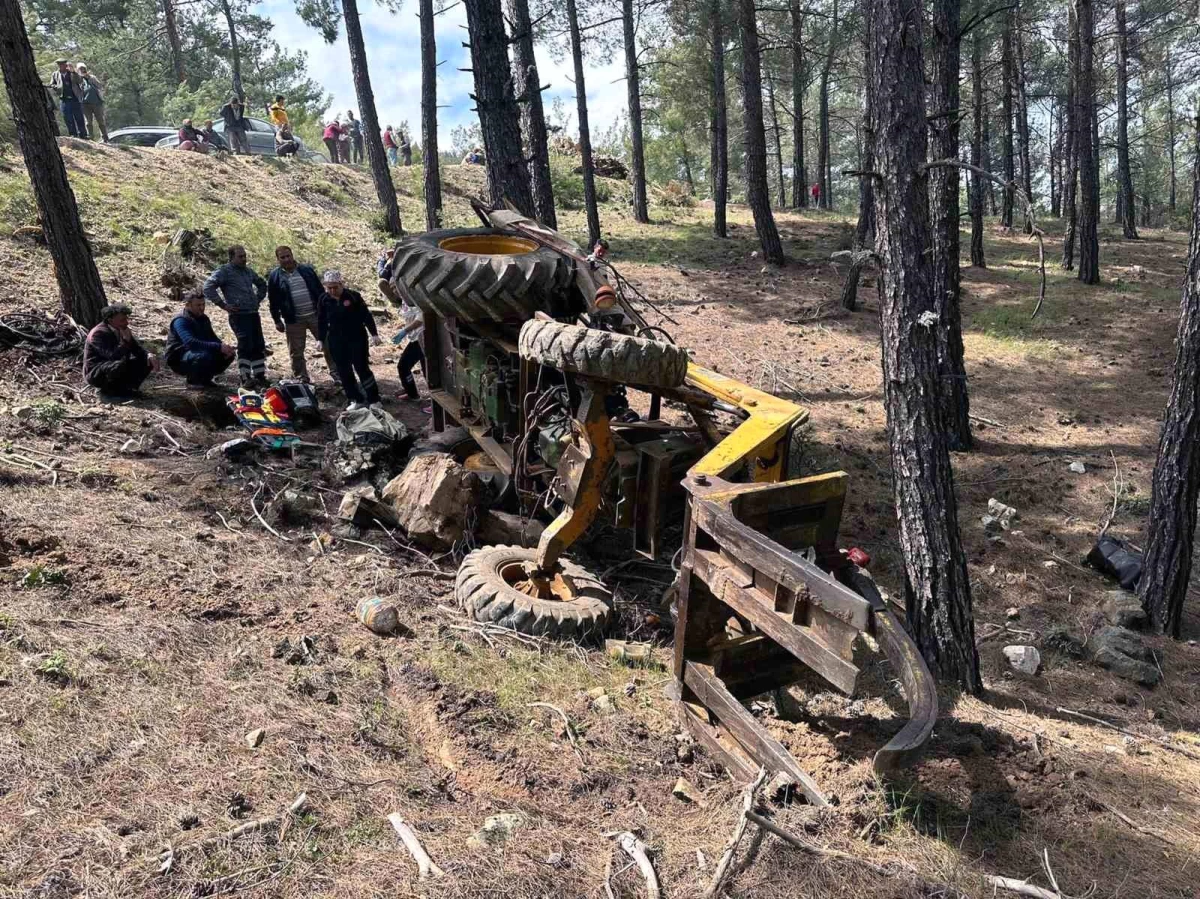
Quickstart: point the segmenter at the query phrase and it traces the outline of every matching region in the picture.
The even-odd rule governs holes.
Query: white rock
[[[1006,618],[1010,620],[1014,620],[1020,618],[1020,609],[1016,607],[1009,607],[1006,611]]]
[[[1081,474],[1086,473],[1086,467],[1084,463],[1076,461],[1069,464],[1068,469],[1071,473]]]
[[[246,736],[246,743],[249,748],[254,749],[258,747],[262,744],[265,737],[265,730],[260,728],[250,731]]]
[[[1003,653],[1014,670],[1030,675],[1036,674],[1041,664],[1040,654],[1035,647],[1026,645],[1011,645],[1003,648]]]

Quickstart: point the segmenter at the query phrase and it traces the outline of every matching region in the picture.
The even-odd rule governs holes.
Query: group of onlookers
[[[214,387],[213,379],[237,360],[240,385],[254,390],[267,386],[267,349],[260,312],[264,298],[277,330],[286,336],[292,376],[309,382],[305,351],[310,334],[319,344],[334,381],[343,390],[351,405],[374,405],[381,400],[378,386],[369,364],[369,346],[380,343],[375,321],[361,294],[347,286],[339,270],[327,270],[320,278],[313,266],[298,262],[289,246],[276,248],[277,267],[264,279],[250,267],[245,247],[235,245],[228,249],[228,262],[214,270],[201,288],[185,294],[183,308],[171,321],[163,354],[165,365],[185,378],[190,389]],[[92,329],[85,344],[83,374],[87,383],[110,396],[134,393],[159,363],[133,336],[129,323],[131,308],[118,304],[104,307],[101,323]],[[404,325],[394,342],[409,338],[398,365],[406,399],[420,399],[411,368],[425,362],[419,339],[423,319],[415,309],[403,307]],[[209,301],[226,312],[236,346],[221,341],[204,309]],[[381,273],[390,265],[390,254],[379,261]]]
[[[364,133],[362,123],[355,116],[352,110],[348,110],[346,123],[342,123],[340,117],[336,116],[324,126],[322,137],[333,163],[360,164],[364,161]]]
[[[52,73],[47,95],[60,109],[69,136],[87,139],[95,139],[97,132],[105,142],[108,138],[104,107],[104,87],[84,63],[74,64],[61,57],[56,62],[57,69]]]
[[[382,133],[382,140],[388,160],[391,165],[398,165],[401,159],[404,166],[412,166],[412,146],[407,131],[403,128],[396,130],[389,124]]]

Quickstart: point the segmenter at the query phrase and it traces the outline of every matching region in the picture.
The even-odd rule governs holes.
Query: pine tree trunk
[[[987,115],[984,104],[982,61],[983,57],[983,31],[977,24],[972,33],[972,80],[973,132],[970,156],[971,164],[978,167],[984,167],[984,132]],[[971,222],[971,263],[973,267],[986,268],[984,241],[984,180],[973,174],[970,180],[969,207]]]
[[[1079,175],[1079,150],[1081,143],[1079,136],[1079,44],[1078,19],[1073,2],[1068,2],[1068,91],[1066,107],[1065,159],[1066,175],[1063,187],[1063,215],[1066,219],[1061,267],[1068,271],[1074,269],[1075,246],[1078,221],[1078,209],[1077,198]]]
[[[1198,497],[1200,493],[1200,116],[1197,116],[1196,166],[1194,176],[1191,235],[1187,275],[1182,293],[1172,390],[1166,408],[1154,472],[1143,569],[1139,587],[1140,598],[1156,630],[1176,638],[1180,637],[1183,608],[1191,575]]]
[[[820,80],[819,95],[819,116],[818,179],[821,189],[819,201],[822,208],[832,209],[832,196],[830,148],[829,103],[829,90],[831,73],[836,52],[839,26],[837,0],[834,0],[828,46]]]
[[[1003,175],[1006,185],[1010,185],[1015,180],[1013,118],[1013,59],[1012,32],[1014,27],[1012,14],[1007,14],[1002,36],[1002,104],[1003,126],[1002,134],[1003,142]],[[1014,195],[1012,188],[1005,185],[1003,190],[1001,216],[1001,227],[1011,229],[1013,225]]]
[[[908,623],[914,639],[938,679],[978,694],[982,689],[974,632],[969,578],[959,530],[952,470],[940,411],[937,330],[921,323],[922,316],[936,315],[929,247],[929,204],[925,169],[927,146],[922,53],[922,14],[920,0],[872,0],[873,42],[871,77],[876,88],[876,169],[881,175],[876,191],[876,220],[881,273],[880,308],[884,395],[901,544],[905,564]]]
[[[1050,198],[1051,214],[1053,218],[1061,218],[1061,158],[1063,151],[1061,111],[1061,100],[1057,97],[1053,97],[1049,125],[1050,131],[1048,143],[1050,150],[1049,170],[1050,182]]]
[[[780,265],[784,264],[784,253],[771,208],[766,166],[766,143],[763,113],[761,73],[761,61],[754,0],[738,0],[739,22],[742,41],[742,67],[744,142],[744,165],[747,188],[747,203],[751,208],[764,259],[773,264]]]
[[[173,0],[162,0],[162,6],[164,14],[164,25],[174,77],[177,84],[182,84],[187,81],[181,42]]]
[[[712,0],[709,9],[711,20],[712,88],[711,131],[711,167],[713,174],[714,219],[713,230],[715,237],[727,238],[728,154],[727,102],[725,79],[723,7],[721,0]]]
[[[685,135],[682,133],[678,133],[676,138],[678,142],[680,162],[683,171],[684,181],[687,186],[689,195],[695,196],[696,191],[693,174],[693,168],[691,154],[688,148]]]
[[[1015,76],[1018,153],[1021,167],[1021,183],[1026,196],[1033,205],[1034,200],[1030,144],[1030,132],[1027,90],[1025,71],[1024,39],[1023,34],[1024,22],[1019,2],[1016,14],[1017,25],[1015,33]],[[1033,222],[1027,216],[1024,225],[1026,233],[1032,233]]]
[[[226,20],[230,41],[230,58],[232,73],[232,89],[244,102],[245,96],[242,84],[240,50],[236,26],[229,0],[221,0],[221,9]]]
[[[799,0],[790,0],[789,6],[792,26],[791,53],[792,74],[793,130],[793,185],[792,208],[805,208],[808,202],[807,182],[805,169],[804,124],[804,100],[803,77],[804,72],[803,39],[804,14]]]
[[[514,79],[521,111],[522,132],[529,150],[528,169],[535,217],[549,228],[557,228],[549,155],[548,141],[540,79],[534,51],[533,28],[530,17],[528,0],[508,0],[509,15],[514,33],[513,47]]]
[[[1176,213],[1177,187],[1176,162],[1176,129],[1173,104],[1174,92],[1172,62],[1169,58],[1166,63],[1165,78],[1166,82],[1167,120],[1167,145],[1169,164],[1169,184],[1168,209],[1171,214]]]
[[[1078,99],[1079,121],[1078,133],[1079,143],[1077,148],[1080,170],[1078,225],[1079,258],[1078,279],[1087,284],[1100,283],[1098,230],[1100,213],[1099,156],[1096,110],[1096,90],[1094,74],[1094,13],[1092,0],[1076,0],[1079,34],[1079,82]]]
[[[631,169],[630,173],[634,220],[640,223],[649,223],[644,153],[643,128],[639,70],[636,47],[633,6],[633,0],[622,0],[622,12],[625,58],[625,66],[631,146]]]
[[[437,73],[436,44],[433,0],[419,0],[422,79],[421,88],[421,118],[426,227],[428,231],[442,228],[442,203],[440,177],[440,165],[437,136],[437,92],[436,81]]]
[[[100,311],[106,304],[104,288],[81,222],[76,202],[46,107],[46,93],[40,79],[17,0],[0,0],[0,63],[19,143],[31,183],[45,240],[52,258],[63,310],[82,326],[89,328],[100,322]]]
[[[522,146],[519,109],[515,95],[507,48],[508,43],[500,0],[464,0],[468,24],[475,101],[481,128],[491,205],[496,209],[503,208],[506,200],[525,216],[535,216],[528,171]]]
[[[582,174],[584,189],[584,198],[589,238],[588,250],[594,248],[601,236],[591,144],[581,39],[575,0],[566,0],[566,10],[575,78],[580,151],[582,159]]]
[[[859,211],[853,242],[853,249],[856,254],[873,246],[875,241],[874,219],[875,215],[874,196],[874,179],[866,177],[858,178],[860,184]],[[863,101],[862,144],[860,166],[861,171],[875,171],[875,159],[874,91],[871,78],[867,76],[864,80]],[[842,307],[850,311],[857,310],[857,294],[862,268],[866,261],[864,257],[854,255],[843,288],[840,302]],[[872,49],[872,28],[869,13],[869,0],[863,0],[863,57],[864,73],[869,74]]]
[[[1117,36],[1117,65],[1116,76],[1117,98],[1117,133],[1118,187],[1120,199],[1120,218],[1124,238],[1129,239],[1138,239],[1136,224],[1137,209],[1135,200],[1129,154],[1128,117],[1128,42],[1126,18],[1126,5],[1124,0],[1117,0],[1115,5]]]
[[[787,207],[787,193],[783,170],[783,162],[781,138],[781,131],[778,118],[778,114],[773,87],[773,80],[768,76],[767,81],[768,104],[770,110],[774,142],[774,154],[777,180],[778,208],[782,210]]]
[[[352,74],[364,130],[368,159],[377,196],[384,213],[387,232],[398,237],[404,233],[396,194],[383,146],[369,73],[364,40],[356,0],[342,0],[343,15],[350,57]]]
[[[937,312],[938,354],[940,396],[949,450],[970,450],[972,442],[960,309],[959,169],[952,167],[934,167],[929,172],[929,206],[932,218],[932,271],[934,306]],[[960,0],[934,0],[930,98],[933,159],[938,160],[959,160],[960,79]]]

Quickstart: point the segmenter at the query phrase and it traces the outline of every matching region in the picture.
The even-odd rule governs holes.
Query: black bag
[[[1142,554],[1127,548],[1125,543],[1117,538],[1102,536],[1086,557],[1085,562],[1091,567],[1118,580],[1120,586],[1124,589],[1130,591],[1136,590],[1142,571]]]
[[[278,382],[277,387],[287,403],[289,417],[298,425],[312,426],[319,425],[321,420],[317,395],[311,385],[298,380],[290,379],[285,379]]]

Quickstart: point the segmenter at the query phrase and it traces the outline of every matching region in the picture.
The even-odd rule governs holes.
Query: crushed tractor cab
[[[475,205],[485,227],[429,232],[399,242],[382,288],[391,296],[418,305],[425,317],[424,342],[436,431],[450,420],[463,426],[504,477],[504,499],[525,514],[554,513],[536,548],[488,545],[467,555],[456,578],[456,599],[473,618],[533,634],[578,639],[600,634],[611,620],[612,593],[597,577],[565,555],[597,520],[631,531],[634,550],[649,558],[668,557],[682,521],[677,580],[670,590],[676,622],[674,665],[680,717],[697,740],[736,774],[750,779],[761,766],[794,785],[814,804],[826,802],[819,788],[741,702],[795,682],[806,668],[847,694],[854,692],[858,674],[852,650],[860,633],[873,636],[903,684],[911,719],[873,759],[880,772],[905,764],[928,739],[938,713],[934,682],[915,645],[897,621],[867,572],[836,547],[848,477],[841,472],[789,479],[793,441],[808,413],[787,401],[694,364],[661,328],[650,327],[626,295],[634,290],[605,260],[602,248],[590,255],[555,231],[510,210],[489,212]]]

